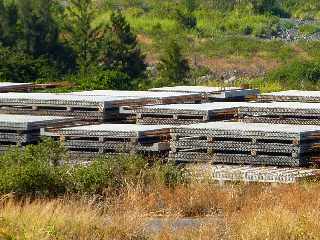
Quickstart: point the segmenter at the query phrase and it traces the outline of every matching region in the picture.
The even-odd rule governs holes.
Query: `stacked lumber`
[[[315,169],[300,168],[274,167],[270,166],[262,167],[248,166],[226,165],[219,164],[215,165],[202,164],[200,165],[196,165],[188,168],[192,174],[195,179],[201,180],[205,179],[208,180],[212,180],[221,182],[228,181],[258,182],[269,183],[282,183],[287,184],[299,182],[309,180],[315,180],[319,179],[320,174],[319,170]]]
[[[288,124],[311,125],[320,125],[320,103],[312,103],[290,102],[271,102],[269,103],[248,103],[239,107],[239,117],[241,121],[249,123],[256,122],[268,123],[277,124]]]
[[[20,83],[4,82],[0,82],[0,91],[1,93],[8,92],[28,92],[32,90],[34,86],[32,83]]]
[[[231,120],[237,118],[238,108],[244,104],[243,102],[217,102],[213,103],[193,104],[178,104],[164,105],[146,106],[141,108],[137,108],[134,112],[135,112],[138,124],[154,124],[159,125],[163,124],[176,125],[190,124],[197,123],[214,121]]]
[[[59,126],[70,123],[74,120],[70,118],[55,117],[47,116],[38,116],[18,115],[14,115],[0,114],[0,152],[4,152],[6,150],[10,147],[15,146],[24,146],[28,144],[33,144],[39,142],[41,136],[40,132],[42,128],[49,127]]]
[[[280,124],[276,125],[261,123],[223,122],[209,122],[176,127],[172,128],[171,133],[172,140],[171,145],[170,160],[178,162],[204,162],[234,164],[269,165],[278,166],[301,166],[308,165],[312,159],[317,158],[319,154],[320,126],[306,125],[288,125]]]
[[[76,117],[80,119],[91,121],[91,120],[110,121],[120,120],[122,116],[119,112],[120,106],[141,106],[145,104],[145,99],[137,97],[88,96],[83,96],[71,94],[40,93],[39,93],[2,93],[0,96],[0,113],[19,114],[40,115],[59,116]]]
[[[258,97],[258,101],[261,102],[270,102],[274,101],[281,102],[307,102],[320,103],[320,91],[306,91],[294,90],[291,90],[287,91],[275,92],[263,94]]]
[[[149,155],[167,155],[170,147],[169,139],[170,135],[170,126],[155,126],[127,124],[99,124],[97,125],[89,125],[58,129],[58,133],[61,140],[69,151],[73,159],[77,160],[80,159],[86,159],[96,157],[101,154],[106,155],[110,155],[127,153],[132,154],[139,153]]]
[[[234,87],[218,87],[196,86],[174,86],[176,87],[171,87],[155,88],[148,90],[150,91],[163,92],[175,92],[194,93],[198,93],[202,94],[204,101],[214,102],[219,101],[249,101],[254,100],[256,99],[259,92],[258,90],[254,89],[245,89]]]
[[[190,103],[194,103],[201,102],[202,98],[200,93],[195,93],[173,92],[161,92],[139,91],[130,91],[108,90],[94,90],[92,91],[73,92],[72,94],[88,96],[98,96],[121,97],[129,97],[142,98],[147,101],[143,105],[152,104],[165,104]]]

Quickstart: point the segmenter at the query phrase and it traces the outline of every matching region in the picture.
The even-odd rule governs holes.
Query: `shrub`
[[[59,167],[54,167],[46,162],[36,161],[32,161],[19,165],[14,165],[2,168],[0,170],[1,177],[0,178],[0,193],[6,193],[13,192],[19,196],[24,195],[33,195],[31,196],[39,195],[54,196],[65,192],[64,180],[61,178],[60,169]]]
[[[102,194],[104,190],[109,189],[115,190],[124,187],[126,184],[131,183],[135,184],[139,182],[143,173],[147,168],[147,164],[146,160],[141,157],[137,156],[124,156],[104,157],[102,156],[96,160],[88,166],[81,166],[74,168],[70,176],[69,183],[70,183],[69,190],[71,192],[75,192],[97,194]]]
[[[25,150],[13,148],[7,152],[7,153],[0,157],[0,193],[5,193],[14,192],[18,195],[55,195],[65,193],[65,186],[63,176],[64,167],[58,166],[58,160],[63,160],[65,151],[63,147],[51,140],[46,139],[38,145],[33,145],[27,146]]]
[[[148,181],[149,181],[156,185],[161,185],[171,187],[177,186],[176,185],[184,183],[186,180],[185,175],[182,169],[174,164],[168,163],[165,164],[158,162],[150,169],[148,176]]]
[[[302,34],[307,35],[311,35],[320,31],[320,30],[319,26],[310,24],[306,24],[308,25],[303,25],[299,27],[299,30]]]
[[[271,80],[276,80],[280,82],[285,86],[288,88],[304,88],[303,84],[309,83],[316,84],[320,79],[320,63],[318,62],[304,61],[305,62],[299,61],[295,61],[293,62],[288,64],[276,70],[275,70],[268,74],[267,78]]]
[[[0,157],[0,193],[3,194],[13,192],[18,196],[28,195],[31,196],[55,196],[67,193],[94,194],[103,194],[109,191],[117,192],[122,189],[128,186],[142,186],[143,190],[147,185],[165,185],[173,188],[176,184],[184,182],[184,176],[182,171],[177,167],[171,164],[163,164],[157,163],[151,164],[144,158],[140,156],[136,156],[122,155],[111,157],[102,156],[88,165],[81,165],[73,166],[65,164],[61,164],[61,159],[65,163],[67,160],[64,147],[52,140],[45,139],[38,145],[32,145],[28,146],[24,149],[13,148]]]
[[[69,76],[66,80],[67,80],[74,83],[79,86],[80,89],[89,90],[109,89],[116,90],[128,90],[133,88],[132,84],[127,75],[127,74],[117,71],[111,70],[107,70],[95,69],[97,70],[92,70],[91,73],[84,75],[78,74]]]

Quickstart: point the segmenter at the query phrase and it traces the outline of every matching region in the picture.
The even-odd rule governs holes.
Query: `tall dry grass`
[[[91,197],[65,197],[61,199],[15,200],[11,198],[5,198],[1,199],[0,218],[0,239],[102,239],[139,240],[150,239],[163,240],[180,239],[184,240],[195,239],[207,240],[214,239],[320,239],[320,185],[314,183],[304,184],[272,186],[268,185],[244,185],[238,184],[221,186],[204,183],[193,183],[170,188],[158,186],[146,191],[140,186],[135,187],[129,186],[116,196],[107,196],[103,199]],[[175,226],[179,219],[196,220],[198,224]],[[149,224],[156,219],[162,223],[157,231],[150,229]]]

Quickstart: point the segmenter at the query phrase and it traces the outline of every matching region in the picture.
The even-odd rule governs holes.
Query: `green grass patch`
[[[320,26],[311,24],[307,24],[309,25],[303,25],[299,27],[300,34],[301,33],[305,35],[311,35],[320,31]]]

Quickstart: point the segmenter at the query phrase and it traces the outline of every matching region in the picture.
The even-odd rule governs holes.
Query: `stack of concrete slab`
[[[294,90],[291,90],[287,91],[275,92],[263,94],[258,97],[258,101],[263,102],[279,101],[290,102],[307,102],[320,103],[320,91],[306,91]]]
[[[127,153],[132,154],[137,153],[141,153],[153,155],[167,155],[169,151],[170,145],[169,139],[170,135],[170,126],[155,126],[127,124],[100,124],[98,125],[90,125],[58,129],[58,134],[74,160],[81,159],[89,159],[93,157],[96,157],[101,154],[106,155],[110,155]]]
[[[289,124],[312,125],[320,125],[320,103],[311,103],[289,102],[272,102],[268,103],[247,103],[239,107],[239,117],[241,121],[249,123],[256,122],[279,124]]]
[[[176,125],[191,124],[195,123],[215,121],[228,120],[236,119],[239,107],[246,103],[240,102],[215,102],[213,103],[191,104],[178,104],[164,105],[146,106],[141,108],[137,108],[135,112],[138,124],[154,124],[158,125],[163,124]]]
[[[320,126],[308,125],[290,125],[278,124],[278,125],[259,123],[222,122],[211,122],[207,123],[202,123],[185,126],[176,126],[171,131],[171,138],[172,136],[170,159],[177,162],[204,162],[234,164],[269,165],[280,166],[299,166],[308,165],[310,160],[319,156]]]
[[[42,116],[15,115],[0,114],[0,153],[6,150],[12,146],[24,146],[28,144],[37,143],[40,139],[40,129],[46,127],[61,126],[65,124],[68,124],[73,121],[73,119],[60,117]]]
[[[161,92],[139,91],[129,91],[107,90],[95,90],[93,91],[73,92],[72,94],[88,96],[97,96],[120,97],[132,97],[146,99],[146,101],[144,105],[149,104],[167,104],[188,103],[194,103],[201,102],[202,98],[200,93],[195,93],[173,92]]]
[[[4,82],[0,82],[0,92],[4,93],[5,92],[28,92],[32,90],[34,86],[32,83],[20,83]]]
[[[233,165],[224,165],[218,164],[216,165],[203,164],[199,165],[196,165],[188,168],[192,174],[193,177],[199,180],[212,180],[221,182],[230,181],[256,182],[271,183],[284,183],[286,184],[299,182],[309,180],[314,180],[319,179],[320,175],[320,171],[316,169],[298,168],[291,168],[269,167],[241,166]]]
[[[96,96],[92,96],[68,94],[42,93],[2,93],[0,96],[0,109],[1,113],[20,114],[40,115],[61,116],[75,117],[86,120],[98,120],[109,121],[118,120],[122,117],[119,112],[121,106],[141,106],[145,104],[146,99],[139,97],[128,97]]]
[[[174,86],[176,87],[171,87],[155,88],[148,90],[150,91],[165,92],[177,92],[194,93],[198,93],[202,94],[204,101],[214,102],[219,101],[244,101],[255,100],[259,92],[258,90],[254,89],[245,89],[234,87],[217,87],[197,86]]]

